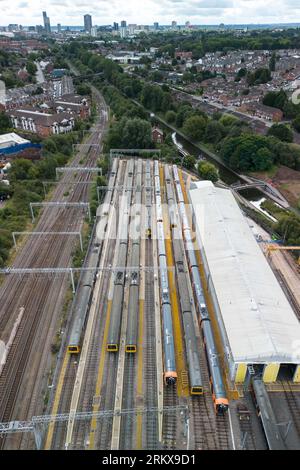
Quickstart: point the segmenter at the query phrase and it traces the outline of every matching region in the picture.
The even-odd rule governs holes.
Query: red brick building
[[[156,143],[163,143],[164,138],[164,134],[162,130],[160,128],[156,127],[152,128],[152,141]]]
[[[267,120],[274,122],[278,122],[282,121],[283,117],[283,112],[279,109],[264,105],[265,104],[257,103],[251,103],[247,104],[243,104],[240,108],[242,112],[246,112],[254,116]]]

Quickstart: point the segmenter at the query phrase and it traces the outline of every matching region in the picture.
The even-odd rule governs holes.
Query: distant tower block
[[[243,363],[239,363],[237,368],[236,370],[235,379],[235,383],[242,383],[245,381],[247,370],[247,364]]]
[[[266,383],[271,383],[276,381],[280,366],[280,363],[270,363],[266,365],[265,365],[263,373],[263,381]]]

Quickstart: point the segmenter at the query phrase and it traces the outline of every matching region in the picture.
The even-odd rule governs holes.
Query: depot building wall
[[[248,367],[250,366],[257,365],[260,367],[262,374],[262,378],[265,383],[271,383],[276,381],[277,379],[281,364],[277,362],[270,362],[254,361],[248,362],[247,358],[243,361],[237,361],[233,356],[223,320],[222,311],[219,304],[212,276],[211,275],[205,251],[196,221],[195,214],[191,203],[193,230],[196,235],[198,245],[201,255],[207,285],[207,289],[213,305],[215,318],[218,324],[219,332],[222,340],[223,352],[223,362],[227,368],[229,377],[231,381],[237,384],[241,384],[246,380]],[[300,365],[295,364],[295,369],[291,379],[295,382],[300,382]]]

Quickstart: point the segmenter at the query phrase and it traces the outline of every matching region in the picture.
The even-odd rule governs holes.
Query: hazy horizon
[[[194,25],[213,26],[222,23],[230,25],[240,25],[297,24],[300,19],[300,0],[156,0],[128,0],[124,2],[117,0],[71,0],[48,0],[44,2],[37,0],[0,0],[1,12],[1,25],[16,24],[29,25],[43,24],[42,11],[46,11],[53,26],[58,23],[62,23],[67,26],[78,26],[83,24],[83,14],[91,14],[93,18],[93,24],[106,25],[125,20],[130,24],[145,24],[150,25],[157,21],[163,25],[169,25],[174,19],[179,24],[183,24],[187,21]]]

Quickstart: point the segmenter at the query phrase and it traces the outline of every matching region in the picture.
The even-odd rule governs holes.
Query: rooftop
[[[6,134],[0,135],[0,146],[2,147],[7,144],[7,145],[18,144],[24,144],[29,142],[30,141],[21,137],[15,133],[8,133]]]
[[[291,363],[296,364],[300,363],[300,324],[264,255],[258,245],[235,199],[230,190],[217,188],[209,181],[194,183],[189,192],[194,211],[198,243],[205,254],[211,276],[211,284],[214,288],[234,362],[261,363],[270,362]]]

